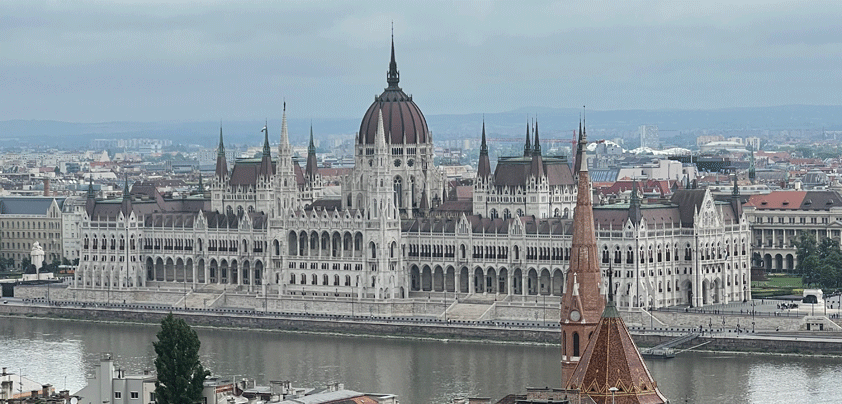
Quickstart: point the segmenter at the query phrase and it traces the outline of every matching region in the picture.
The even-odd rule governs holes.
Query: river
[[[202,343],[200,354],[203,364],[217,375],[255,378],[259,384],[268,384],[268,380],[291,380],[295,386],[316,387],[332,381],[343,381],[346,387],[357,391],[395,393],[403,404],[443,404],[458,396],[483,396],[498,399],[509,393],[525,392],[525,387],[558,387],[560,375],[559,349],[550,346],[513,345],[302,334],[263,331],[196,328]],[[664,394],[675,403],[735,402],[764,404],[784,400],[790,403],[836,403],[842,395],[842,358],[700,353],[682,353],[672,360],[646,360],[651,372]],[[102,352],[113,352],[116,365],[131,374],[154,368],[152,344],[158,325],[98,323],[41,319],[0,317],[0,365],[39,382],[52,384],[57,390],[67,389],[74,393],[86,384],[85,376],[92,374]]]

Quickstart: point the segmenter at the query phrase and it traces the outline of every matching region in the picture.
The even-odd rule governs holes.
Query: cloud
[[[0,84],[5,92],[0,102],[0,119],[143,120],[276,116],[281,97],[297,103],[299,114],[323,118],[359,116],[385,85],[391,23],[395,24],[396,52],[403,86],[427,114],[507,111],[527,106],[565,107],[586,104],[595,108],[709,108],[735,106],[838,103],[842,35],[835,20],[842,10],[839,2],[686,2],[664,1],[596,2],[545,1],[507,2],[470,1],[394,2],[314,2],[306,1],[260,2],[193,1],[41,2],[0,2]]]

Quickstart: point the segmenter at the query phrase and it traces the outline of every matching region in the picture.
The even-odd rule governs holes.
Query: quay
[[[59,301],[42,298],[3,298],[0,307],[0,316],[25,316],[93,321],[158,323],[162,317],[171,312],[188,320],[192,325],[213,327],[238,328],[285,332],[303,332],[374,336],[384,338],[425,338],[449,341],[472,341],[490,343],[558,344],[561,335],[557,319],[519,321],[507,319],[473,320],[449,318],[445,320],[434,316],[385,316],[356,313],[350,314],[269,311],[236,307],[188,308],[158,303],[120,303]],[[819,321],[808,312],[800,316],[790,312],[785,315],[758,315],[759,310],[754,312],[755,330],[751,329],[752,313],[707,308],[698,310],[622,311],[622,316],[628,320],[629,330],[636,343],[643,348],[659,346],[691,333],[699,334],[671,347],[677,354],[687,349],[782,354],[842,355],[842,332],[837,330],[803,331],[804,321]]]

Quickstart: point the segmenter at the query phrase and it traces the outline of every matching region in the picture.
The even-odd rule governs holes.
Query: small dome
[[[394,42],[392,42],[390,69],[387,74],[387,80],[388,86],[381,95],[375,97],[375,100],[367,110],[362,120],[358,140],[359,144],[374,144],[378,121],[378,111],[382,111],[384,129],[386,133],[386,144],[404,144],[404,137],[406,144],[423,144],[429,141],[427,124],[422,112],[407,94],[398,86],[399,80],[399,73],[396,65],[394,51]]]

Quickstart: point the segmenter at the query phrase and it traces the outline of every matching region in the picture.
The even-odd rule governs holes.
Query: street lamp
[[[612,396],[612,404],[615,404],[615,394],[619,389],[616,387],[610,387],[609,390],[611,392]]]

